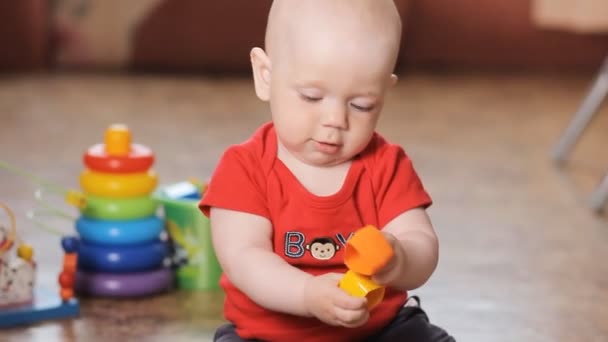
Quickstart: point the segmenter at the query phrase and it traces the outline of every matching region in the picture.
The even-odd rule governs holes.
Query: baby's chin
[[[333,167],[341,165],[350,161],[351,159],[346,156],[340,155],[329,155],[318,152],[314,152],[303,155],[298,156],[299,160],[307,165],[322,168],[329,167]]]

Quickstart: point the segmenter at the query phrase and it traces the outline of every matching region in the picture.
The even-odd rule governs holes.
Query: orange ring
[[[138,144],[131,144],[131,150],[129,154],[124,156],[110,155],[106,153],[104,144],[97,144],[90,147],[86,152],[83,157],[84,164],[90,169],[98,172],[113,173],[135,173],[147,171],[154,163],[154,155],[148,147]]]

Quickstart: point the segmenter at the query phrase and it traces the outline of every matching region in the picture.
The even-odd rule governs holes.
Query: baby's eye
[[[352,107],[357,110],[363,112],[369,112],[373,110],[375,106],[373,105],[363,105],[359,104],[351,103],[351,107]]]
[[[304,94],[300,94],[300,96],[304,101],[309,102],[317,102],[323,99],[321,98],[323,97],[316,96],[312,96]]]

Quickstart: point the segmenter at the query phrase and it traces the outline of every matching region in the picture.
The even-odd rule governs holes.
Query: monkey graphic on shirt
[[[293,259],[303,258],[308,251],[314,259],[322,261],[327,261],[336,257],[338,251],[345,246],[346,242],[352,233],[347,234],[339,233],[335,234],[335,236],[314,236],[309,239],[303,232],[297,231],[287,231],[284,236],[284,242],[282,246],[284,255]]]
[[[340,247],[332,238],[328,237],[323,237],[319,238],[316,238],[306,245],[306,248],[311,254],[315,259],[322,260],[329,260],[334,257],[336,253],[340,248]]]

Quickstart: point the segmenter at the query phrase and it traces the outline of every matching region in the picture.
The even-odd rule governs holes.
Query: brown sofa
[[[532,22],[530,0],[510,0],[506,1],[486,0],[412,0],[409,8],[407,20],[407,30],[402,61],[404,65],[417,67],[422,66],[467,67],[526,69],[597,69],[601,61],[608,53],[608,34],[604,35],[581,34],[555,29],[541,29]]]
[[[567,69],[597,69],[602,58],[608,53],[608,35],[595,35],[543,29],[535,26],[530,18],[530,0],[495,1],[491,0],[395,0],[404,20],[403,50],[399,62],[399,68],[439,67],[450,68]],[[220,1],[186,0],[174,1],[160,0],[130,31],[129,52],[126,60],[119,63],[106,63],[104,67],[127,68],[137,70],[182,70],[190,72],[249,72],[248,52],[252,46],[262,44],[266,14],[272,0],[240,0]],[[74,59],[67,63],[57,58],[66,49],[65,34],[58,27],[48,0],[0,1],[0,69],[17,70],[70,66]],[[88,56],[86,66],[95,66],[95,56]],[[78,27],[71,28],[70,37],[78,37]],[[84,44],[84,38],[70,40]],[[90,53],[93,49],[80,49]]]
[[[29,70],[44,67],[48,65],[48,56],[50,44],[48,18],[49,9],[47,0],[23,0],[21,1],[0,1],[0,70]]]

